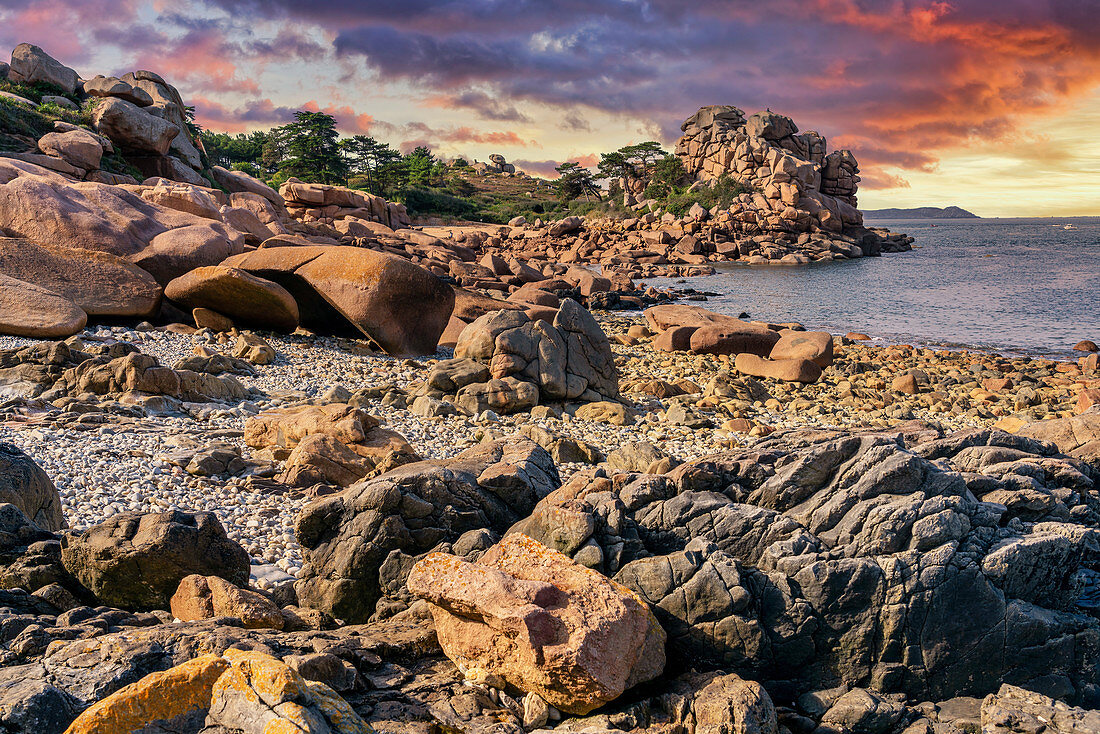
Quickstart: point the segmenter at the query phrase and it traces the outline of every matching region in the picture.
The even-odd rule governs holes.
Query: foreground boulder
[[[52,290],[4,275],[0,272],[0,334],[49,339],[68,337],[83,329],[87,322],[87,314],[70,300]]]
[[[50,478],[29,456],[17,447],[8,443],[0,443],[0,502],[13,504],[38,526],[47,531],[56,532],[66,527],[60,495]]]
[[[796,696],[800,691],[874,683],[880,691],[934,700],[960,695],[985,695],[1003,682],[1062,691],[1087,701],[1098,683],[1100,625],[1092,614],[1099,584],[1092,570],[1100,560],[1100,521],[1090,469],[1045,443],[993,431],[974,431],[937,439],[937,433],[869,431],[861,435],[835,431],[807,430],[768,437],[751,448],[686,463],[663,475],[619,475],[610,480],[589,469],[543,500],[516,529],[617,580],[650,602],[669,635],[669,659],[676,665],[712,664],[766,684],[773,694]]]
[[[388,593],[401,596],[412,557],[431,551],[441,542],[453,542],[465,531],[488,529],[501,533],[530,512],[537,502],[561,484],[553,460],[543,448],[526,437],[516,436],[473,447],[450,459],[422,461],[403,466],[307,505],[297,518],[296,533],[305,560],[295,587],[301,603],[350,622],[364,622],[374,611],[377,600]]]
[[[221,577],[239,586],[247,584],[249,573],[249,556],[241,547],[227,537],[224,528],[212,513],[187,513],[175,511],[158,513],[122,513],[88,529],[65,536],[62,546],[62,558],[66,568],[104,603],[125,609],[143,611],[169,608],[170,600],[184,577],[194,574]]]
[[[160,306],[161,288],[150,274],[120,257],[108,253],[36,242],[27,239],[0,237],[0,273],[51,290],[72,302],[91,317],[146,319],[154,316]]]
[[[209,309],[230,318],[235,324],[291,333],[298,325],[299,317],[298,306],[292,295],[282,286],[235,268],[220,266],[209,266],[194,270],[170,282],[165,289],[165,296],[188,310],[199,308]]]
[[[371,730],[338,694],[323,683],[307,680],[282,661],[263,653],[230,649],[219,655],[202,655],[163,672],[152,673],[95,703],[77,718],[67,731],[71,734],[126,734],[149,731],[155,725],[157,731],[188,732],[215,731],[315,734],[365,734]]]
[[[237,268],[280,284],[292,294],[299,307],[302,326],[330,333],[335,326],[347,322],[375,341],[388,353],[395,356],[421,355],[434,353],[454,307],[453,290],[431,273],[399,257],[356,247],[270,247],[230,258],[221,264],[227,267]]]
[[[568,713],[584,714],[615,699],[626,689],[655,677],[663,671],[665,634],[644,602],[624,587],[521,534],[507,536],[473,563],[435,552],[417,563],[407,581],[410,592],[431,602],[437,635],[446,655],[469,677],[496,676],[524,691],[536,693],[549,703]]]

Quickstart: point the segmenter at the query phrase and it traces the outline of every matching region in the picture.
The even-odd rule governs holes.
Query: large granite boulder
[[[298,303],[302,326],[329,332],[346,322],[379,344],[387,353],[397,356],[433,354],[454,307],[454,294],[451,288],[430,272],[396,256],[356,247],[332,246],[272,247],[228,258],[222,265],[237,268],[280,284],[290,292]]]
[[[231,318],[235,324],[278,331],[291,332],[298,326],[299,316],[298,306],[292,295],[282,286],[239,269],[220,265],[198,268],[171,281],[165,288],[165,297],[187,309],[206,308]]]
[[[161,288],[149,273],[120,257],[108,253],[42,243],[20,238],[0,237],[0,271],[9,276],[51,290],[72,302],[91,317],[146,319],[154,315],[160,306]]]
[[[222,525],[212,513],[188,513],[172,511],[157,513],[121,513],[85,530],[64,536],[62,543],[62,558],[66,568],[105,604],[125,609],[144,611],[156,609],[168,610],[172,596],[184,578],[193,574],[221,577],[239,586],[247,585],[249,575],[249,556],[240,546],[228,538]]]
[[[83,329],[87,322],[87,314],[70,300],[50,289],[0,273],[0,334],[49,339],[68,337]]]
[[[56,532],[66,527],[60,495],[47,474],[23,451],[10,443],[0,443],[0,502],[13,504],[37,525],[47,531]]]
[[[247,193],[259,195],[267,200],[285,213],[285,202],[282,196],[277,191],[261,181],[241,171],[230,170],[220,166],[213,166],[211,172],[215,181],[231,193]]]
[[[1088,465],[1060,455],[1053,445],[1000,432],[978,431],[930,440],[925,433],[805,431],[772,436],[748,449],[689,462],[664,475],[619,475],[612,481],[589,470],[543,500],[515,529],[615,578],[651,603],[669,635],[670,658],[678,665],[709,663],[760,681],[784,696],[846,684],[927,699],[986,694],[1005,681],[1087,700],[1097,691],[1100,656],[1100,624],[1091,613],[1100,594],[1100,508]]]
[[[173,141],[180,132],[179,127],[130,102],[112,97],[98,104],[94,110],[92,123],[94,128],[98,133],[111,140],[116,147],[124,152],[162,156],[167,156]]]
[[[567,713],[584,714],[615,699],[627,688],[656,677],[663,671],[665,633],[645,603],[624,587],[525,536],[514,533],[489,549],[474,564],[440,552],[431,554],[417,563],[407,581],[411,593],[431,603],[436,632],[445,653],[467,677],[496,676],[525,692],[532,692]]]
[[[410,565],[400,560],[428,552],[443,542],[452,542],[468,530],[494,529],[500,533],[530,512],[537,502],[561,484],[552,459],[546,451],[528,438],[518,436],[477,446],[446,460],[431,460],[408,464],[373,479],[362,481],[339,493],[317,500],[306,507],[297,518],[296,533],[305,560],[295,587],[302,604],[354,623],[368,619],[382,595],[401,591]]]
[[[63,65],[38,46],[27,43],[21,43],[13,50],[7,76],[13,82],[31,85],[41,82],[61,88],[67,94],[75,93],[78,82],[78,75],[76,71]]]
[[[0,159],[0,218],[8,234],[55,246],[104,252],[120,257],[150,273],[161,284],[198,267],[217,264],[231,255],[244,251],[243,235],[222,223],[154,204],[119,186],[88,182],[74,182],[38,166],[10,159]]]
[[[104,151],[103,145],[98,137],[87,131],[79,128],[74,130],[47,133],[38,140],[38,147],[43,153],[60,159],[77,168],[89,171],[99,168]]]
[[[93,78],[83,82],[83,90],[86,95],[92,97],[115,97],[140,107],[147,107],[153,104],[153,99],[147,92],[115,77],[106,77],[102,75],[97,75]]]

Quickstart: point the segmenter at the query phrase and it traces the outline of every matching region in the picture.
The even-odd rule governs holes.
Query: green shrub
[[[467,217],[477,212],[478,206],[471,200],[459,197],[438,189],[411,188],[401,192],[399,198],[412,216],[442,216]]]
[[[255,178],[262,179],[263,173],[259,166],[247,162],[233,163],[230,170],[243,172]]]
[[[743,193],[753,193],[753,188],[727,174],[718,179],[714,187],[705,187],[692,192],[674,190],[664,197],[658,199],[665,210],[677,216],[683,216],[696,203],[708,210],[716,206],[720,208],[727,208]]]

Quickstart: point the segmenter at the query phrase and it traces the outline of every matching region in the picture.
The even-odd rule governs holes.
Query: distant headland
[[[934,207],[899,208],[890,208],[874,210],[864,210],[864,219],[960,219],[979,218],[978,215],[956,206],[949,206],[944,208]]]

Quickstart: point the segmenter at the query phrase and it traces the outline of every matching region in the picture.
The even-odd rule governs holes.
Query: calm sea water
[[[914,236],[914,251],[858,260],[799,266],[766,266],[722,265],[718,276],[680,280],[652,279],[645,282],[656,286],[690,287],[721,294],[700,305],[733,316],[746,311],[752,318],[776,322],[793,321],[834,333],[863,332],[887,342],[974,349],[1004,353],[1073,357],[1072,345],[1085,338],[1100,343],[1100,217],[1055,219],[878,220],[868,223]]]

